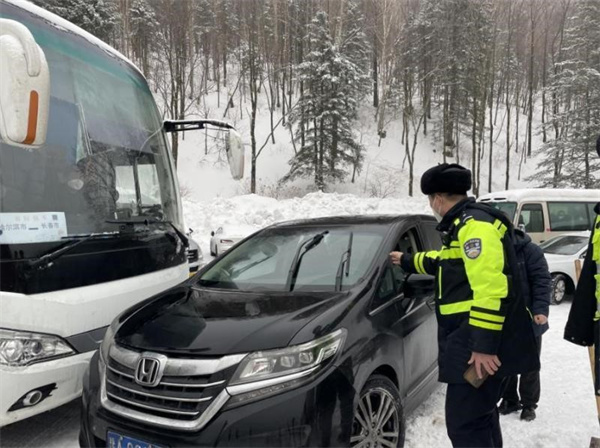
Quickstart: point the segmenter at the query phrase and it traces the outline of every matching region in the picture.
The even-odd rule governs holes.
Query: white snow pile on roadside
[[[183,199],[184,216],[186,227],[194,230],[193,238],[197,241],[206,256],[211,232],[223,226],[226,231],[246,235],[253,229],[257,230],[282,221],[333,216],[372,215],[431,214],[426,197],[395,199],[364,198],[350,194],[322,193],[309,193],[304,197],[281,200],[253,195],[246,195],[229,198],[217,198],[210,201],[197,202],[188,198]]]

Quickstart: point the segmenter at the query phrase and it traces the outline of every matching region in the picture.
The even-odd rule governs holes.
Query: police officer
[[[446,424],[448,434],[454,447],[501,447],[502,441],[497,404],[501,396],[502,380],[499,374],[509,364],[513,365],[522,357],[513,353],[503,359],[503,330],[506,326],[511,294],[509,276],[512,269],[505,254],[507,233],[511,223],[507,220],[503,221],[488,207],[478,206],[466,195],[471,186],[471,172],[458,164],[441,164],[424,172],[421,182],[421,191],[427,195],[434,214],[440,223],[437,228],[443,235],[444,244],[440,251],[423,252],[412,255],[393,251],[390,255],[392,262],[400,265],[406,272],[436,275],[436,312],[438,320],[439,380],[448,383],[446,398]],[[512,326],[510,331],[524,341],[531,340],[531,344],[509,344],[514,352],[527,345],[533,361],[523,372],[539,364],[530,321],[526,324],[531,335],[520,337]],[[489,376],[478,389],[466,382],[464,375],[470,365],[474,365],[478,377],[483,377],[485,371]],[[520,369],[507,369],[512,373]]]
[[[593,227],[589,246],[583,266],[566,326],[564,335],[565,339],[573,343],[584,346],[591,346],[595,344],[595,363],[596,367],[595,384],[596,395],[600,396],[600,363],[599,359],[600,351],[600,332],[598,324],[600,317],[600,202],[594,208],[596,215]],[[600,135],[596,144],[597,153],[600,157]]]

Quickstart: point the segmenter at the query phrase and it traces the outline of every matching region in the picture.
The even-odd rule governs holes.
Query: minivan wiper
[[[336,276],[335,291],[341,291],[342,281],[344,273],[347,278],[349,276],[350,264],[352,250],[353,238],[353,232],[350,232],[349,236],[348,247],[346,251],[342,254],[340,262],[338,268]],[[345,272],[343,271],[345,266]]]
[[[161,220],[145,217],[140,217],[140,219],[129,219],[107,220],[104,222],[111,224],[116,224],[132,226],[139,225],[143,225],[149,227],[150,225],[163,224],[169,225],[174,231],[187,249],[190,246],[188,237],[182,232],[170,221],[165,220]]]
[[[59,258],[66,253],[85,242],[96,239],[106,239],[119,236],[120,232],[109,232],[107,233],[94,233],[82,235],[71,236],[67,238],[77,237],[78,239],[69,242],[57,249],[50,251],[43,255],[32,261],[28,260],[28,268],[31,270],[42,270],[51,266],[55,260]]]
[[[318,245],[329,232],[330,231],[326,230],[316,235],[302,243],[296,252],[291,266],[289,271],[288,278],[286,285],[286,289],[292,292],[295,286],[295,285],[299,271],[299,268],[303,258],[306,253]]]

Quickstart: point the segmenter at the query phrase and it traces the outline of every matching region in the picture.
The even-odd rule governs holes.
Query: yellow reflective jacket
[[[422,252],[411,255],[405,254],[402,258],[402,267],[406,272],[435,275],[436,291],[436,310],[439,327],[438,335],[440,382],[463,382],[463,375],[472,352],[496,354],[510,361],[506,367],[513,374],[539,365],[530,318],[522,300],[521,313],[518,321],[513,319],[510,331],[515,338],[503,346],[503,330],[510,310],[512,283],[510,261],[506,254],[506,247],[513,247],[505,225],[498,217],[485,211],[489,208],[474,203],[473,199],[466,199],[453,207],[444,217],[438,228],[443,234],[443,246],[440,251]],[[515,341],[525,341],[523,352],[513,348]],[[525,361],[526,366],[520,361],[529,356]]]

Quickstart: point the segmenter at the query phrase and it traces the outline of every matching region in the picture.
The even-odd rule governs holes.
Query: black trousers
[[[502,437],[497,406],[503,387],[503,380],[499,378],[489,377],[478,390],[468,383],[460,384],[448,384],[445,409],[447,432],[454,448],[462,447],[493,448],[502,447]]]
[[[535,371],[520,375],[520,381],[518,376],[507,377],[504,392],[502,396],[503,400],[507,402],[516,404],[520,403],[525,407],[531,407],[536,408],[540,398],[541,389],[540,378],[540,370]],[[540,335],[536,340],[538,347],[538,354],[541,354],[541,347],[542,339]]]

